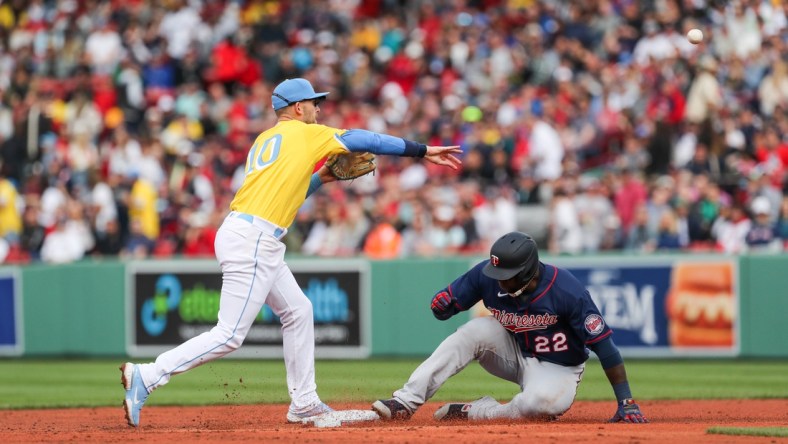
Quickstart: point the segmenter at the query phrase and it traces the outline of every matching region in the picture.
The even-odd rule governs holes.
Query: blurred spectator
[[[698,63],[698,73],[692,82],[687,97],[685,117],[687,121],[700,127],[699,142],[707,146],[713,144],[714,132],[714,125],[718,110],[721,108],[723,96],[720,84],[716,77],[719,63],[710,55],[704,55]]]
[[[160,221],[157,207],[158,193],[151,183],[146,180],[138,177],[134,182],[130,192],[129,201],[129,210],[130,226],[136,228],[131,230],[132,237],[137,236],[143,236],[152,244],[158,237],[160,229]],[[130,239],[129,242],[134,242],[133,247],[127,248],[136,258],[136,251],[137,244],[141,241],[134,239]]]
[[[645,206],[641,205],[636,209],[632,223],[626,233],[625,248],[630,251],[643,253],[653,251],[656,247],[657,239],[653,236],[648,227],[648,213]]]
[[[517,185],[516,202],[520,205],[526,205],[539,204],[541,203],[540,190],[540,183],[529,170],[524,170],[520,173]]]
[[[531,133],[528,144],[530,149],[529,154],[530,161],[532,162],[536,177],[540,180],[553,180],[558,178],[562,173],[562,161],[564,154],[564,148],[559,136],[554,127],[544,120],[534,117],[529,117],[527,121],[529,122]]]
[[[406,257],[416,257],[431,256],[435,253],[433,247],[429,240],[428,221],[428,215],[421,211],[414,216],[410,224],[403,229],[401,236],[401,256]]]
[[[85,53],[87,60],[91,65],[94,73],[101,75],[108,75],[113,74],[124,52],[123,45],[120,36],[114,28],[114,24],[105,18],[100,18],[95,30],[87,37],[85,44]]]
[[[73,199],[69,199],[65,208],[65,230],[69,237],[78,240],[82,250],[80,257],[92,250],[95,245],[95,240],[89,224],[85,217],[86,213],[84,206],[80,201]]]
[[[782,201],[780,206],[779,215],[776,226],[776,233],[782,240],[785,248],[788,249],[788,197],[784,197]]]
[[[582,231],[577,211],[574,203],[572,199],[564,190],[559,188],[554,192],[550,220],[551,220],[549,249],[552,253],[559,254],[576,254],[580,252],[583,246]]]
[[[574,202],[581,228],[582,251],[588,253],[593,253],[597,252],[602,248],[606,233],[608,217],[615,212],[610,201],[602,192],[602,185],[598,178],[594,177],[581,177],[580,183],[580,187],[582,191],[574,196]]]
[[[785,60],[776,60],[771,68],[771,72],[764,77],[760,83],[757,93],[760,104],[760,112],[765,116],[772,116],[779,106],[784,113],[788,108],[788,65]]]
[[[624,232],[628,232],[633,222],[636,210],[642,205],[646,204],[647,194],[647,190],[637,171],[633,169],[626,169],[621,171],[621,175],[618,179],[618,183],[614,192],[614,206],[621,222],[621,227]]]
[[[464,242],[461,249],[463,253],[472,254],[481,253],[487,245],[482,242],[481,236],[478,231],[476,221],[473,217],[473,211],[471,202],[462,202],[458,205],[456,219],[457,225],[462,228],[463,232]]]
[[[24,226],[20,236],[20,247],[26,256],[35,261],[40,260],[41,256],[41,251],[46,235],[45,228],[39,222],[39,207],[37,202],[27,202],[23,215],[23,222]]]
[[[84,257],[85,251],[84,239],[69,228],[69,220],[65,213],[62,209],[55,219],[52,231],[48,233],[44,239],[41,249],[41,259],[45,262],[57,264],[62,263],[68,263],[80,260]]]
[[[198,13],[186,0],[173,0],[167,3],[169,7],[167,12],[161,20],[158,31],[167,40],[167,48],[169,56],[175,59],[180,59],[185,55],[193,41],[197,39],[204,26],[203,22]]]
[[[0,175],[0,237],[11,243],[17,243],[22,230],[22,219],[20,214],[20,210],[23,206],[16,188],[13,183],[6,178]]]
[[[215,252],[214,247],[216,233],[218,228],[212,225],[208,215],[195,211],[186,213],[190,215],[183,221],[185,226],[186,232],[184,236],[184,244],[182,248],[183,255],[187,257],[214,257]]]
[[[71,186],[74,187],[86,188],[88,184],[88,176],[91,171],[97,168],[99,160],[99,154],[96,146],[91,139],[88,132],[80,130],[80,132],[74,133],[71,138],[66,155],[66,166],[71,170]]]
[[[86,91],[78,90],[67,104],[66,115],[67,129],[69,137],[82,137],[91,142],[95,141],[102,129],[102,118],[100,112],[91,99]]]
[[[456,223],[456,213],[455,209],[447,205],[443,205],[434,209],[432,213],[432,223],[427,232],[426,239],[430,246],[434,255],[450,255],[459,253],[466,242],[465,232],[461,226]]]
[[[676,229],[678,237],[678,241],[681,248],[688,248],[691,246],[691,242],[689,222],[689,206],[685,201],[678,199],[674,206],[675,207]]]
[[[305,242],[302,251],[307,254],[322,256],[333,257],[347,254],[343,247],[343,239],[345,232],[344,228],[345,218],[344,209],[338,205],[327,205],[325,208],[325,221],[319,221],[313,225]]]
[[[760,196],[752,200],[751,208],[753,216],[752,224],[746,235],[746,243],[749,251],[772,252],[780,252],[783,248],[782,241],[777,232],[776,226],[771,220],[771,205],[766,197]]]
[[[736,203],[730,206],[725,206],[721,208],[720,215],[714,222],[711,228],[711,233],[716,241],[718,247],[723,253],[736,254],[746,251],[747,246],[746,241],[746,237],[751,227],[751,221],[742,205]]]
[[[478,231],[485,246],[491,245],[499,237],[506,233],[516,229],[516,206],[513,200],[509,195],[507,190],[498,188],[489,188],[486,195],[481,203],[474,208],[473,215]]]
[[[667,35],[663,33],[655,19],[646,19],[643,24],[643,28],[645,35],[639,40],[635,46],[633,55],[635,60],[639,65],[644,66],[654,63],[658,63],[667,58],[672,57],[676,54],[676,48]]]
[[[14,127],[12,136],[3,142],[0,151],[3,162],[2,167],[5,176],[19,184],[24,184],[34,166],[41,161],[43,153],[41,144],[42,138],[52,131],[52,121],[45,112],[36,93],[32,92],[23,96],[16,96],[12,91],[10,95],[13,112]]]
[[[144,231],[143,222],[139,219],[133,218],[130,221],[130,233],[123,247],[120,252],[120,257],[128,259],[143,259],[149,257],[152,253],[156,244]]]
[[[392,259],[400,256],[402,245],[402,236],[384,214],[381,214],[373,217],[373,224],[372,228],[364,240],[363,249],[363,253],[371,259]]]
[[[698,190],[700,194],[699,198],[691,205],[690,212],[688,217],[691,241],[696,242],[704,242],[712,240],[712,226],[717,219],[721,216],[721,212],[724,207],[721,196],[721,192],[718,186],[704,179],[699,181]],[[708,176],[698,176],[705,179]]]
[[[109,219],[104,226],[103,231],[95,233],[95,247],[92,253],[97,256],[118,256],[121,252],[124,246],[124,239],[120,230],[120,226],[117,219]]]
[[[657,230],[656,241],[656,250],[678,250],[685,247],[687,245],[682,243],[678,228],[678,221],[675,213],[671,208],[661,214]]]

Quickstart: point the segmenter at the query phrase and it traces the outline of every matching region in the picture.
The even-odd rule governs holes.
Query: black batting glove
[[[612,423],[618,422],[633,423],[648,423],[648,421],[641,412],[639,407],[633,399],[625,399],[619,403],[616,414],[608,421]]]
[[[455,314],[459,312],[459,308],[457,305],[457,300],[446,291],[441,291],[434,296],[431,303],[431,309],[435,317],[439,320],[444,320],[448,319]]]

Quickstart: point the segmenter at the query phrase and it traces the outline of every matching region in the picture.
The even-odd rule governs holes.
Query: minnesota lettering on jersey
[[[495,319],[499,321],[504,328],[515,333],[519,333],[527,331],[546,329],[548,327],[557,324],[558,320],[558,316],[551,313],[535,315],[519,315],[515,313],[507,312],[492,308],[488,308]]]

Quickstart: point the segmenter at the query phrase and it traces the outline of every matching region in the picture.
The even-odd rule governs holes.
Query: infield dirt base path
[[[671,443],[788,443],[788,438],[768,438],[706,434],[707,428],[715,426],[765,427],[788,426],[788,399],[773,400],[669,401],[648,401],[640,404],[651,423],[642,425],[628,424],[608,424],[604,422],[613,412],[612,402],[577,402],[558,422],[435,422],[431,416],[440,403],[428,403],[408,421],[398,422],[377,421],[334,428],[320,428],[285,423],[286,405],[251,405],[184,407],[164,407],[150,406],[143,409],[140,429],[135,429],[126,425],[122,407],[49,410],[0,410],[0,443],[31,442],[143,442],[147,443],[260,441],[283,443],[410,443],[449,442],[453,443],[508,442],[536,443],[572,442],[635,443],[650,442]],[[331,403],[336,409],[368,409],[368,404]]]

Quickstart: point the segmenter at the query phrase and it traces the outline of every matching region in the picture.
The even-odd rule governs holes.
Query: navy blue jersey
[[[481,300],[494,317],[508,330],[514,334],[524,356],[536,358],[565,366],[574,366],[585,362],[588,357],[587,346],[591,346],[612,334],[586,288],[568,271],[548,264],[540,263],[540,276],[538,286],[533,293],[515,298],[503,291],[495,280],[484,275],[481,270],[488,261],[484,260],[459,277],[444,290],[456,298],[460,309],[467,310]]]

